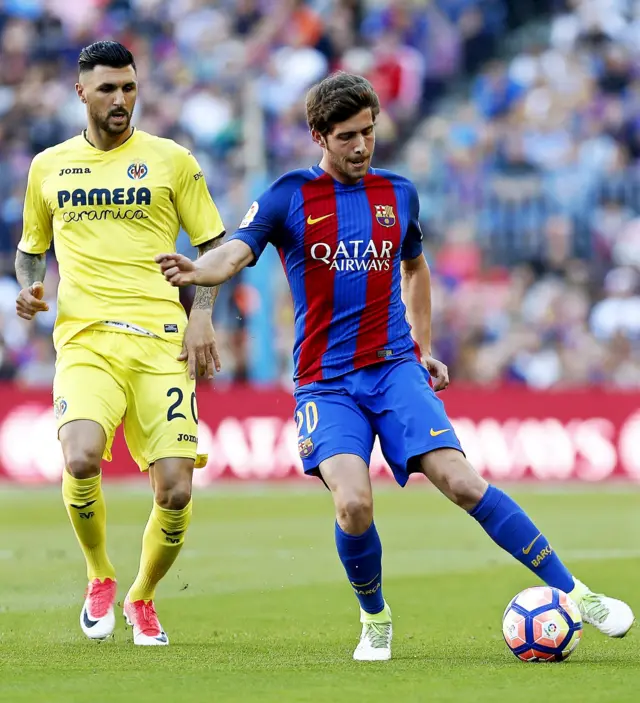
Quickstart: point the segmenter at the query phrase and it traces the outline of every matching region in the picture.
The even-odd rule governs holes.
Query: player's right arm
[[[233,236],[221,246],[206,253],[195,261],[178,254],[161,254],[155,258],[167,280],[174,286],[184,286],[192,284],[199,286],[217,286],[228,280],[247,266],[255,264],[269,242],[275,243],[275,239],[284,228],[291,196],[292,184],[285,176],[270,187],[258,200],[253,203]]]
[[[194,284],[198,286],[216,286],[226,282],[254,260],[254,255],[250,246],[242,241],[235,239],[223,244],[219,247],[206,253],[194,261],[185,256],[175,253],[158,255],[155,260],[159,265],[166,279],[174,286],[180,287]]]
[[[44,293],[43,282],[46,270],[46,253],[52,240],[52,218],[51,213],[42,193],[42,175],[40,167],[40,160],[37,156],[32,162],[29,174],[24,206],[22,237],[18,245],[15,263],[16,277],[21,287],[16,303],[16,313],[24,319],[31,320],[37,312],[49,310],[48,305],[43,301]]]

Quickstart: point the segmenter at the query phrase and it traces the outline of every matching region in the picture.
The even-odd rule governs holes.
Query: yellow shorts
[[[123,421],[126,442],[132,457],[143,472],[158,459],[173,457],[193,458],[199,464],[202,458],[197,456],[197,409],[194,380],[189,379],[187,363],[176,360],[181,350],[179,346],[160,339],[115,331],[87,329],[75,336],[58,353],[53,393],[58,430],[66,423],[81,419],[91,420],[101,425],[107,438],[103,459],[110,461],[112,444],[116,429]]]

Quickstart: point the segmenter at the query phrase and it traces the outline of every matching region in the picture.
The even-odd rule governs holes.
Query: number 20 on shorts
[[[180,411],[184,397],[183,391],[177,387],[172,387],[167,392],[167,397],[172,398],[176,395],[176,399],[167,410],[167,422],[178,418],[186,419],[186,416]],[[190,404],[191,414],[195,423],[198,424],[198,419],[196,405],[196,395],[194,391],[191,395]]]
[[[305,404],[304,411],[300,410],[296,411],[296,421],[298,434],[300,435],[306,424],[306,433],[311,434],[317,427],[319,418],[317,406],[313,400]]]

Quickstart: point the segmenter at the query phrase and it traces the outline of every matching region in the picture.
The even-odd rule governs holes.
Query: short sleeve
[[[39,159],[36,157],[32,162],[29,173],[24,205],[22,237],[18,245],[19,250],[28,254],[42,254],[49,249],[53,235],[52,222],[52,213],[44,197],[42,189],[43,175]]]
[[[419,200],[417,191],[414,185],[410,182],[408,203],[409,213],[407,231],[401,247],[401,260],[408,260],[417,258],[423,251],[422,247],[423,235],[419,220]]]
[[[217,208],[209,192],[205,178],[198,162],[192,154],[184,148],[180,147],[175,163],[176,173],[175,196],[175,203],[178,215],[182,226],[186,231],[193,246],[198,246],[206,242],[219,237],[224,233],[224,226]]]
[[[287,216],[289,204],[273,186],[253,202],[239,226],[237,230],[230,239],[236,239],[244,242],[253,250],[254,260],[251,265],[255,264],[266,247],[270,242],[275,244],[275,239],[284,226]]]

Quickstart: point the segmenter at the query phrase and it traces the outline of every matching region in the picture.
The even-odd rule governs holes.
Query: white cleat
[[[575,579],[575,588],[569,595],[577,604],[581,613],[583,621],[593,626],[608,637],[619,638],[624,637],[632,627],[635,618],[630,606],[623,601],[592,592],[579,580]]]
[[[103,640],[112,635],[115,625],[114,603],[116,596],[117,585],[116,581],[108,578],[103,581],[96,578],[88,584],[85,594],[85,601],[80,616],[80,625],[83,632],[90,640]]]
[[[362,610],[360,619],[363,625],[359,643],[354,651],[353,658],[358,661],[386,661],[391,659],[392,624],[390,607],[385,603],[384,609],[380,614],[372,615]]]
[[[128,626],[133,626],[133,639],[135,645],[148,646],[164,646],[169,644],[168,637],[160,625],[153,601],[149,601],[139,600],[132,603],[127,596],[125,599],[123,607],[125,619]]]

